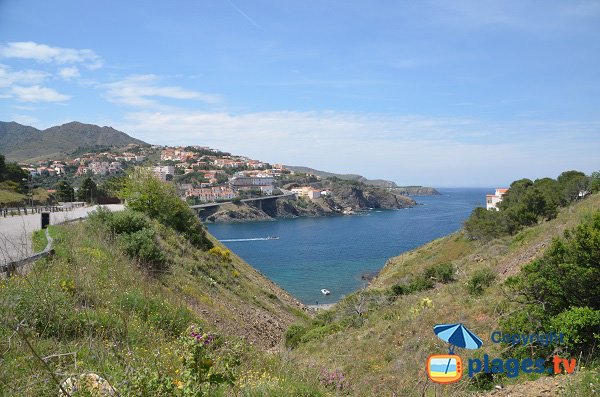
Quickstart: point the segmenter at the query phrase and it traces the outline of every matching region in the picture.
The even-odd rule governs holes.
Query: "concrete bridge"
[[[274,201],[285,198],[292,199],[296,199],[297,197],[295,193],[287,192],[287,191],[280,195],[275,195],[258,197],[254,198],[242,199],[241,202],[252,205],[262,210],[263,203],[270,201]],[[206,209],[210,209],[226,204],[231,204],[231,201],[226,201],[222,202],[209,203],[196,205],[192,205],[189,207],[198,212]]]

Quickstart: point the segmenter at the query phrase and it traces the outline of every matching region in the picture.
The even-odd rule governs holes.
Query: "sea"
[[[346,295],[365,285],[364,275],[378,272],[390,258],[420,246],[428,242],[459,230],[473,209],[478,206],[485,206],[485,195],[494,193],[494,188],[438,188],[441,195],[412,197],[419,204],[411,208],[395,210],[383,210],[375,209],[354,215],[311,218],[281,219],[273,221],[221,224],[208,224],[208,230],[232,251],[273,281],[305,304],[323,304],[334,303]],[[323,295],[322,289],[330,290],[330,295]],[[275,236],[279,239],[267,239]]]

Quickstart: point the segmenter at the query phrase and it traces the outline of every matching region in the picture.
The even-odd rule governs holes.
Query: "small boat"
[[[327,289],[321,289],[321,292],[325,295],[330,295],[331,292]]]
[[[276,236],[269,236],[268,235],[267,240],[277,240],[280,238]]]

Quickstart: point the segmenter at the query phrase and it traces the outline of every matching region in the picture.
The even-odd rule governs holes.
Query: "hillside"
[[[485,340],[483,347],[476,351],[459,350],[464,362],[467,357],[482,357],[483,353],[495,358],[507,353],[502,345],[489,343],[490,332],[499,329],[499,322],[511,314],[518,306],[504,284],[507,277],[518,273],[522,267],[543,254],[553,240],[600,210],[600,195],[596,194],[560,211],[556,219],[525,229],[518,234],[483,243],[466,239],[462,232],[455,233],[389,260],[380,274],[367,289],[350,295],[330,310],[320,312],[316,319],[299,323],[291,327],[286,336],[287,345],[294,348],[293,358],[303,362],[337,368],[349,381],[348,390],[351,395],[370,396],[395,395],[410,396],[464,396],[482,393],[498,384],[509,392],[498,395],[518,395],[522,396],[557,395],[588,396],[590,391],[582,379],[596,383],[600,378],[596,372],[575,377],[557,377],[554,382],[541,382],[538,387],[533,375],[522,374],[517,379],[476,377],[470,382],[464,379],[457,383],[441,387],[431,382],[423,370],[427,357],[432,354],[445,354],[448,347],[433,334],[433,325],[443,323],[463,323]],[[517,386],[526,380],[533,381],[526,387]],[[434,281],[431,286],[425,285],[431,277]]]
[[[300,197],[296,200],[289,199],[263,202],[260,209],[245,203],[233,204],[227,204],[200,212],[202,220],[208,222],[238,222],[271,220],[277,218],[315,217],[348,214],[373,208],[384,209],[397,209],[411,207],[416,205],[415,200],[387,189],[371,186],[358,182],[327,180],[311,184],[315,188],[328,190],[331,194],[312,200],[305,197]]]
[[[398,192],[402,194],[413,195],[438,195],[439,193],[434,189],[429,187],[415,186],[406,186],[400,187],[395,182],[381,179],[376,179],[370,180],[361,175],[355,174],[338,174],[302,166],[292,166],[286,165],[285,167],[295,172],[312,174],[325,179],[328,178],[337,178],[343,180],[360,182],[370,186],[389,188],[398,188]]]
[[[298,368],[276,355],[267,353],[277,346],[285,329],[295,320],[306,316],[296,300],[210,237],[216,247],[207,252],[195,248],[171,229],[152,221],[150,226],[162,255],[168,263],[168,270],[157,273],[148,272],[142,262],[131,258],[125,240],[119,236],[111,237],[103,230],[102,217],[67,226],[51,227],[56,253],[52,258],[39,261],[29,274],[0,280],[0,348],[2,352],[0,371],[0,395],[39,396],[56,396],[59,392],[59,383],[70,377],[93,373],[105,379],[122,395],[156,396],[229,395],[271,395],[285,390],[285,395],[321,395],[317,371],[309,368]],[[130,228],[140,220],[127,216],[120,227]],[[37,248],[46,244],[37,236]]]
[[[128,144],[145,144],[145,143],[111,127],[100,127],[95,125],[72,122],[42,130],[12,122],[0,122],[0,154],[4,154],[8,161],[19,161],[40,158],[56,158],[82,147],[107,146],[124,146]]]

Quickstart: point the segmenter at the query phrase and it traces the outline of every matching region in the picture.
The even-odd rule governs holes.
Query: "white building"
[[[499,210],[499,209],[496,204],[501,203],[503,195],[509,190],[506,188],[498,188],[495,190],[495,194],[491,195],[486,195],[486,209],[489,210]]]
[[[175,175],[175,167],[171,165],[167,165],[165,166],[156,166],[153,168],[153,172],[155,176],[159,178],[160,180],[165,181],[167,180],[167,175],[171,175],[171,176]]]
[[[291,192],[295,194],[299,197],[307,197],[311,199],[316,199],[320,197],[321,197],[322,193],[320,190],[314,189],[312,187],[308,186],[303,186],[305,187],[301,187],[293,188],[292,187]]]
[[[241,190],[260,189],[262,193],[269,195],[273,193],[273,186],[274,178],[271,176],[262,175],[250,176],[235,175],[230,181],[230,184],[233,189],[237,190]]]

